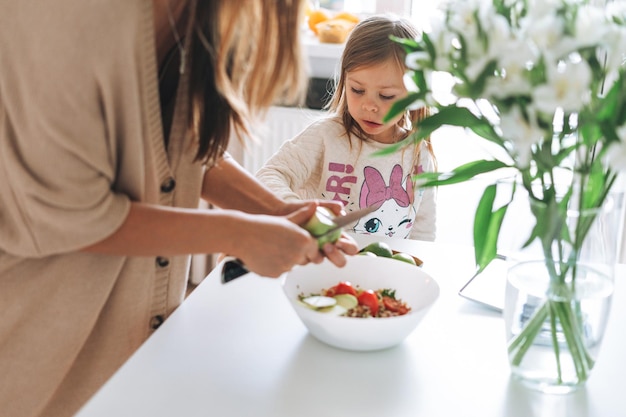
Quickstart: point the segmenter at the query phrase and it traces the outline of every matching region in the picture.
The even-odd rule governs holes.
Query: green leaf
[[[401,150],[407,146],[411,145],[413,143],[418,144],[423,138],[419,133],[419,129],[413,133],[403,140],[372,153],[371,155],[375,157],[391,155]]]
[[[437,54],[434,45],[429,36],[425,33],[423,33],[421,39],[423,43],[423,45],[433,60],[435,59]]]
[[[494,59],[488,62],[477,78],[469,85],[470,95],[471,98],[476,99],[480,98],[484,91],[488,79],[493,77],[497,68],[497,60]]]
[[[428,172],[419,174],[414,177],[414,181],[420,186],[426,187],[448,185],[464,182],[473,178],[478,175],[504,168],[511,167],[500,160],[478,160],[467,163],[456,168],[449,172],[444,173],[434,172]]]
[[[494,205],[496,194],[496,185],[492,184],[486,188],[477,206],[474,223],[474,232],[475,260],[480,272],[497,256],[497,243],[502,223],[510,202],[494,210]]]
[[[623,94],[622,90],[623,88],[622,83],[616,81],[611,88],[605,96],[600,102],[599,108],[597,109],[596,114],[597,119],[602,121],[605,120],[613,120],[617,116],[616,108],[618,107],[618,103],[621,103],[623,99],[622,94]]]
[[[408,48],[408,50],[420,50],[420,49],[418,41],[412,38],[402,38],[392,35],[388,37],[395,42]]]
[[[473,113],[467,108],[452,105],[443,107],[436,113],[426,118],[420,122],[420,127],[429,130],[434,131],[445,125],[462,127],[470,129],[480,136],[484,138],[497,143],[501,143],[501,139],[494,130],[490,122],[486,119]]]
[[[579,137],[583,138],[582,143],[586,144],[590,148],[594,146],[597,141],[603,137],[599,124],[587,122],[578,128]]]
[[[592,209],[600,207],[605,198],[606,184],[606,176],[602,164],[599,162],[593,164],[585,185],[582,191],[583,195],[582,202],[582,209]]]
[[[444,126],[456,126],[470,129],[480,136],[491,141],[501,144],[502,140],[495,131],[490,122],[486,119],[473,113],[467,108],[450,105],[441,107],[438,112],[420,121],[417,126],[417,138],[420,139],[430,136],[433,132]],[[415,92],[393,103],[392,107],[383,120],[388,121],[399,114],[405,111],[408,106],[419,100],[425,100],[424,94],[420,92]]]
[[[417,87],[420,92],[427,92],[428,90],[428,83],[424,71],[414,71],[413,76],[413,80]]]
[[[424,93],[418,92],[413,92],[405,97],[394,102],[388,112],[384,117],[383,122],[385,123],[392,119],[398,115],[406,111],[407,108],[415,102],[424,99]]]
[[[551,188],[544,190],[544,201],[536,200],[531,203],[530,207],[536,221],[536,224],[531,235],[537,237],[541,241],[543,252],[545,255],[551,253],[551,247],[554,242],[565,237],[565,241],[570,240],[568,235],[563,236],[565,221],[565,215],[571,190],[561,199],[560,204],[557,202],[555,193]]]

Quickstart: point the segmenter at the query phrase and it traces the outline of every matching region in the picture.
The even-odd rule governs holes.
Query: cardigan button
[[[160,187],[160,190],[164,193],[169,193],[173,191],[176,185],[176,180],[172,177],[168,177],[167,179],[163,181]]]
[[[164,317],[161,315],[155,315],[157,316],[153,316],[150,321],[150,328],[154,330],[158,329],[164,321]]]
[[[168,266],[169,264],[170,263],[168,258],[159,256],[156,259],[156,263],[158,267],[164,268]]]

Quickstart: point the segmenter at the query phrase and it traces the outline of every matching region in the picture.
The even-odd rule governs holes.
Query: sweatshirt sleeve
[[[288,200],[308,198],[303,190],[309,182],[320,176],[321,172],[321,165],[323,158],[324,146],[319,122],[315,122],[294,138],[284,143],[274,155],[256,173],[257,178],[266,186],[279,197]]]

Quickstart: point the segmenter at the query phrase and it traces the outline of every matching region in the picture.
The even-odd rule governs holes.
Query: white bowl
[[[401,343],[416,327],[424,317],[439,295],[439,287],[435,280],[418,267],[405,262],[383,257],[354,256],[349,258],[346,266],[340,269],[326,260],[320,264],[310,264],[295,268],[283,277],[283,289],[292,306],[310,333],[319,340],[329,345],[346,350],[367,351],[385,349]],[[412,309],[406,315],[382,318],[357,318],[334,315],[313,310],[301,304],[298,299],[299,294],[310,295],[333,286],[342,281],[348,281],[364,290],[370,289],[375,290],[386,288],[396,290],[396,297],[405,302]]]

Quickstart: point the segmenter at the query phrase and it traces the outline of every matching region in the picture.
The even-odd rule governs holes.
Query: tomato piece
[[[378,299],[377,295],[371,290],[367,290],[360,293],[357,298],[359,305],[365,306],[369,308],[372,316],[376,316],[378,312],[379,308]]]
[[[387,296],[383,296],[385,297],[382,297],[382,301],[385,308],[386,309],[390,311],[398,313],[399,315],[403,315],[407,313],[409,310],[407,307],[397,300],[393,298]]]
[[[335,295],[346,294],[348,294],[356,296],[357,295],[357,291],[356,290],[349,281],[343,281],[345,282],[341,282],[334,287]]]

